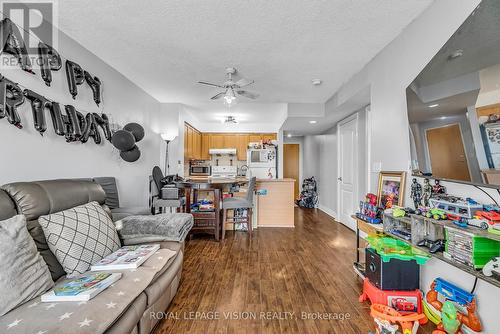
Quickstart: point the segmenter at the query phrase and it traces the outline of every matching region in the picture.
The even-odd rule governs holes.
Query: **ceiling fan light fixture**
[[[228,88],[225,95],[224,96],[223,101],[224,99],[224,104],[228,106],[229,107],[234,106],[232,105],[236,104],[236,97],[234,92],[232,88]]]

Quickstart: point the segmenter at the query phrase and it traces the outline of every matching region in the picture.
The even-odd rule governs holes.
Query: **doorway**
[[[283,173],[284,178],[288,178],[295,179],[294,188],[294,198],[297,199],[299,195],[300,169],[300,144],[284,144],[283,147],[284,154],[283,155],[284,166]]]
[[[355,223],[351,216],[356,211],[358,178],[358,165],[357,161],[358,147],[358,115],[357,113],[349,117],[338,123],[337,127],[338,139],[338,186],[337,191],[338,215],[337,219],[346,226],[354,230],[355,228]]]
[[[434,128],[426,130],[426,137],[432,174],[436,177],[467,181],[471,181],[469,169],[464,147],[462,136],[459,124],[453,124],[442,127]]]

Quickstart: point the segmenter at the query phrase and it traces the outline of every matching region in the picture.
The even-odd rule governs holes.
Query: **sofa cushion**
[[[0,191],[0,220],[2,220],[10,218],[17,214],[16,208],[14,203],[7,193],[5,191],[1,190]]]
[[[183,257],[183,252],[179,252],[167,262],[160,271],[156,273],[154,281],[144,290],[147,296],[147,306],[148,308],[159,300],[162,295],[165,294],[168,288],[176,276],[178,271],[182,269]]]
[[[0,254],[0,317],[19,305],[38,296],[53,286],[53,282],[47,266],[38,252],[35,244],[26,227],[26,221],[25,217],[21,215],[17,215],[6,220],[0,221],[0,243],[1,247]]]
[[[111,209],[119,208],[120,204],[119,203],[119,198],[118,191],[116,183],[116,179],[113,177],[96,177],[92,180],[100,185],[103,189],[106,195],[105,204]]]
[[[104,204],[105,198],[105,192],[99,184],[87,179],[59,179],[57,180],[51,180],[28,182],[17,182],[4,185],[1,187],[9,196],[14,203],[14,206],[19,214],[25,214],[27,221],[28,230],[34,240],[38,250],[47,264],[54,281],[66,274],[57,259],[48,247],[43,231],[38,222],[38,216],[45,215],[64,210],[93,201]],[[7,203],[0,199],[0,210],[3,203]]]
[[[92,202],[87,204],[70,209],[48,215],[39,217],[39,222],[45,234],[49,247],[63,267],[67,274],[70,276],[83,273],[88,270],[91,265],[97,262],[106,256],[119,249],[120,245],[119,239],[113,223],[109,216],[97,202]]]

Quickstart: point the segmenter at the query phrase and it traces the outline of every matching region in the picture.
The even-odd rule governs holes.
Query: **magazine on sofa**
[[[132,269],[138,268],[143,263],[150,257],[160,248],[160,244],[149,244],[145,245],[141,245],[125,246],[116,251],[95,264],[91,266],[91,271],[111,270]]]
[[[87,301],[93,298],[112,284],[120,279],[122,275],[121,273],[115,273],[105,272],[93,273],[89,272],[81,275],[79,277],[66,280],[57,285],[50,291],[41,296],[41,301],[44,302],[71,301]]]

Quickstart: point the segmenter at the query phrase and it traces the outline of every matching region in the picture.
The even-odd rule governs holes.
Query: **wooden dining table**
[[[224,190],[236,185],[242,185],[250,182],[245,178],[189,178],[177,183],[178,188],[184,189],[186,200],[186,212],[192,214],[194,218],[194,224],[190,233],[213,233],[217,241],[219,240],[222,221],[221,215],[222,195]],[[198,202],[198,194],[200,191],[204,191],[213,193],[213,200],[214,210],[191,210],[191,204]]]

